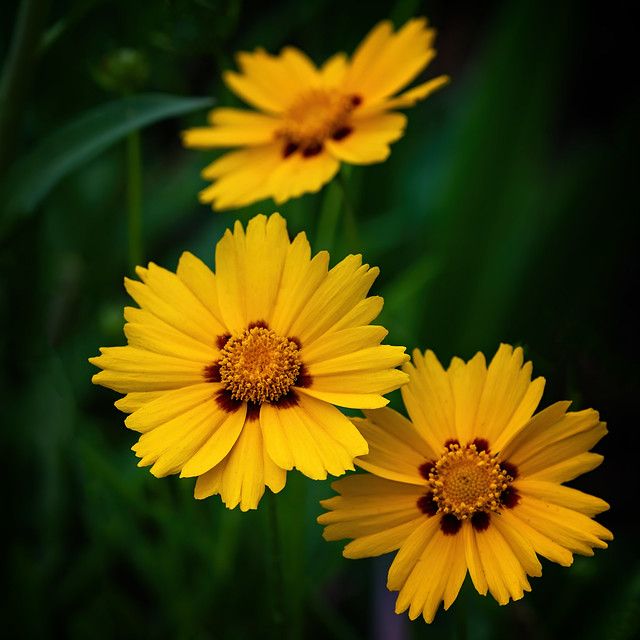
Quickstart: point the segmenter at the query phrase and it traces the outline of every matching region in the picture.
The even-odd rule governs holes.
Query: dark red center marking
[[[445,448],[449,448],[453,445],[459,445],[459,440],[454,438],[446,440],[444,444]]]
[[[302,152],[303,157],[308,158],[313,157],[321,153],[323,149],[323,145],[319,143],[312,143],[304,148]]]
[[[433,498],[432,491],[420,497],[417,501],[417,505],[421,512],[428,516],[432,516],[436,514],[438,509],[437,504]]]
[[[282,153],[283,158],[287,158],[293,154],[298,150],[299,146],[299,145],[293,142],[287,142],[283,148]]]
[[[512,479],[516,479],[519,475],[517,466],[511,463],[507,462],[500,462],[500,466]]]
[[[301,363],[298,375],[294,384],[298,387],[309,388],[312,384],[312,377],[309,373],[305,365]]]
[[[220,364],[216,362],[210,365],[204,366],[204,377],[207,382],[221,382],[220,368]]]
[[[474,512],[471,518],[471,523],[474,529],[479,532],[486,530],[489,526],[490,522],[490,514],[482,511]]]
[[[231,336],[231,335],[227,333],[217,336],[216,340],[216,344],[218,348],[218,349],[222,350],[224,348]]]
[[[520,499],[520,495],[516,489],[512,487],[509,487],[503,491],[500,496],[500,500],[503,507],[510,509],[515,507],[519,503]]]
[[[477,451],[481,452],[482,451],[489,452],[489,444],[487,440],[482,438],[475,438],[472,442],[476,447]]]
[[[281,397],[276,401],[271,403],[275,406],[280,409],[285,409],[293,407],[299,405],[299,398],[297,393],[292,388],[285,395]]]
[[[353,131],[352,127],[346,126],[342,126],[334,131],[332,135],[332,139],[336,141],[342,140],[349,136]]]
[[[419,467],[419,471],[422,477],[429,481],[429,476],[430,472],[434,469],[435,463],[431,461],[427,461]]]
[[[446,535],[454,535],[458,533],[462,526],[462,522],[456,517],[452,514],[446,514],[441,517],[440,525],[442,532]]]
[[[241,400],[236,400],[231,397],[231,393],[227,389],[222,389],[217,392],[215,396],[215,400],[219,407],[224,411],[228,413],[233,413],[241,407],[243,403]]]

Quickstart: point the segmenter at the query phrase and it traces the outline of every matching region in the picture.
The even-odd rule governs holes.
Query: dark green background
[[[449,72],[454,82],[409,112],[409,127],[386,163],[346,173],[359,224],[359,242],[346,241],[340,225],[334,240],[318,223],[321,209],[339,206],[341,197],[335,186],[280,207],[292,231],[307,230],[316,251],[331,244],[334,262],[353,250],[383,269],[374,289],[387,300],[381,320],[390,330],[389,343],[434,349],[445,362],[453,355],[492,354],[501,340],[522,345],[548,383],[543,403],[572,398],[575,408],[597,407],[611,432],[596,449],[607,457],[601,468],[572,484],[609,500],[613,509],[599,518],[617,536],[610,548],[565,569],[544,561],[544,574],[523,601],[501,608],[467,588],[449,612],[440,611],[433,626],[392,615],[394,596],[384,592],[387,559],[350,561],[341,558],[341,544],[322,541],[318,500],[331,494],[329,483],[309,482],[293,472],[277,501],[282,528],[288,636],[310,638],[461,638],[465,619],[470,639],[634,638],[640,629],[640,569],[637,550],[638,386],[637,314],[631,307],[637,295],[638,167],[637,29],[620,2],[398,2],[187,0],[178,1],[30,0],[34,13],[14,75],[6,128],[0,148],[2,358],[3,550],[2,630],[10,637],[137,638],[238,638],[275,636],[271,613],[273,589],[265,508],[246,514],[225,509],[217,497],[195,502],[191,480],[157,479],[137,467],[129,449],[136,439],[112,404],[117,394],[91,385],[88,358],[104,345],[122,344],[123,277],[129,270],[127,254],[125,133],[142,125],[145,257],[173,269],[182,250],[192,250],[211,265],[214,243],[233,220],[276,209],[270,201],[233,213],[214,214],[196,201],[200,169],[214,154],[183,150],[179,130],[205,121],[203,103],[183,99],[214,95],[221,106],[237,103],[219,81],[236,50],[297,44],[319,63],[337,50],[351,51],[376,21],[389,16],[399,25],[412,15],[427,15],[438,29],[438,57],[423,77]],[[113,62],[122,48],[134,48],[148,70],[122,88],[135,90],[125,103],[113,86]],[[0,7],[0,53],[6,68],[19,3],[9,1]]]

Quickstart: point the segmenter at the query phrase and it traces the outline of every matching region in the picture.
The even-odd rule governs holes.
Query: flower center
[[[360,97],[342,94],[322,89],[313,89],[301,95],[287,110],[284,115],[284,122],[277,135],[285,141],[285,155],[289,155],[300,148],[304,155],[314,155],[322,150],[323,142],[328,138],[342,139],[352,131],[348,126],[349,116],[353,109],[360,104]]]
[[[448,444],[447,450],[431,468],[428,475],[428,483],[439,512],[453,514],[456,518],[464,520],[479,511],[498,511],[501,506],[501,496],[514,479],[498,463],[496,457],[483,450],[479,450],[474,442],[463,447],[459,443]]]
[[[279,335],[269,329],[262,327],[253,327],[245,330],[241,335],[229,339],[221,351],[220,370],[220,379],[225,388],[230,392],[232,399],[257,403],[276,401],[286,394],[296,382],[301,366],[299,347],[295,342]]]

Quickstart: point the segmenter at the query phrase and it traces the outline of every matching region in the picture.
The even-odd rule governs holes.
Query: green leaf
[[[5,203],[0,220],[0,237],[5,236],[13,224],[33,213],[50,191],[65,177],[132,132],[159,121],[209,107],[214,101],[210,98],[189,98],[160,94],[141,94],[120,99],[91,109],[55,131],[43,140],[30,152],[16,161],[0,186],[0,201]]]

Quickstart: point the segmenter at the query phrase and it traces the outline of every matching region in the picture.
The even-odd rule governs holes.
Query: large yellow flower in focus
[[[367,418],[356,422],[370,446],[369,454],[355,462],[370,473],[353,475],[332,484],[341,495],[321,502],[330,511],[318,517],[327,540],[354,538],[343,550],[347,558],[368,557],[399,550],[389,570],[387,587],[399,593],[395,612],[408,610],[411,620],[421,615],[430,623],[443,599],[445,610],[453,603],[468,571],[476,590],[484,596],[488,590],[501,605],[520,598],[530,587],[527,576],[541,576],[541,566],[536,554],[565,566],[571,565],[574,553],[593,556],[593,548],[606,548],[613,535],[591,517],[609,508],[605,501],[561,484],[600,465],[603,456],[588,452],[607,431],[595,410],[567,412],[570,402],[558,402],[533,416],[543,391],[544,379],[531,380],[531,362],[523,364],[523,349],[502,345],[487,369],[482,353],[466,363],[456,357],[445,371],[432,352],[414,352],[414,363],[405,365],[411,381],[401,389],[411,422],[389,408],[366,412]]]
[[[136,270],[142,282],[125,279],[126,290],[141,308],[125,308],[127,346],[103,348],[100,356],[89,361],[104,370],[94,375],[93,382],[127,395],[115,405],[128,414],[125,425],[142,434],[133,448],[142,466],[152,465],[151,472],[158,477],[179,473],[184,477],[197,477],[195,496],[200,499],[218,493],[229,508],[255,509],[267,485],[275,493],[285,487],[286,471],[295,467],[310,478],[321,479],[353,469],[353,457],[367,453],[368,445],[351,421],[334,405],[352,408],[380,408],[389,402],[382,396],[409,380],[406,374],[394,368],[409,359],[403,347],[380,345],[387,332],[383,327],[369,325],[382,309],[382,298],[366,296],[380,270],[362,263],[361,256],[350,255],[329,271],[327,251],[311,257],[309,244],[303,232],[290,242],[282,216],[255,216],[244,230],[240,222],[217,243],[215,275],[201,260],[186,252],[181,256],[176,274],[153,264]]]
[[[406,125],[406,117],[395,110],[411,106],[448,82],[448,77],[441,76],[419,85],[400,95],[395,95],[419,74],[435,56],[433,45],[435,30],[427,28],[426,18],[411,19],[396,33],[389,21],[380,22],[369,34],[349,61],[343,53],[333,56],[319,69],[298,49],[286,47],[277,57],[259,49],[252,53],[241,53],[237,56],[240,73],[226,72],[224,78],[230,89],[258,111],[223,108],[214,109],[209,116],[210,126],[184,131],[183,142],[188,147],[204,149],[241,147],[242,149],[225,154],[203,170],[202,176],[214,183],[200,193],[200,200],[218,209],[236,208],[271,196],[278,204],[308,192],[316,192],[334,177],[341,163],[368,164],[385,161],[390,152],[389,145],[401,137]]]

